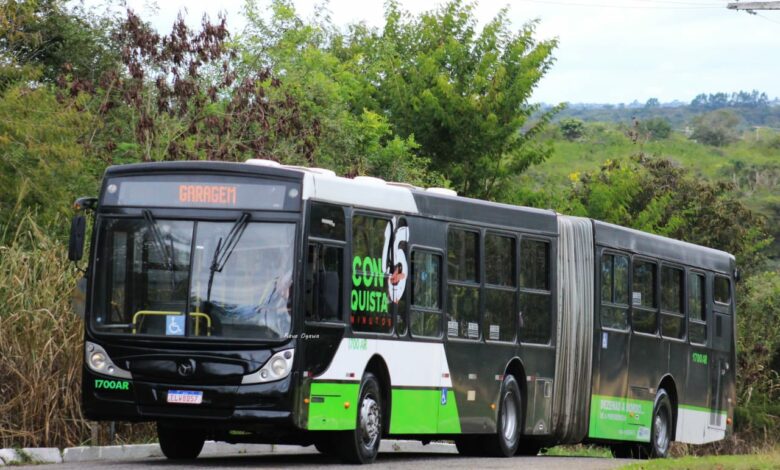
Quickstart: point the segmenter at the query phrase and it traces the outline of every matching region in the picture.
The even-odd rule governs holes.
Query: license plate
[[[201,391],[170,390],[169,390],[167,394],[167,403],[190,404],[201,404],[203,397],[203,392]]]

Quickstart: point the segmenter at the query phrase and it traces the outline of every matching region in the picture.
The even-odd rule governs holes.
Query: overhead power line
[[[736,2],[728,3],[727,7],[728,9],[753,11],[760,10],[780,10],[780,1],[761,1],[759,2]]]

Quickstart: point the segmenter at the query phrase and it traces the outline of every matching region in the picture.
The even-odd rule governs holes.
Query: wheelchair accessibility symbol
[[[167,315],[166,318],[166,335],[180,336],[184,336],[184,322],[185,318],[184,315]]]

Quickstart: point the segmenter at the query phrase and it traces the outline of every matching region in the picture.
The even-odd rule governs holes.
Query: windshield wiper
[[[175,263],[173,243],[173,239],[171,237],[170,251],[166,245],[164,237],[160,231],[159,227],[150,210],[146,209],[143,212],[143,216],[149,228],[156,246],[163,258],[165,267],[171,272],[175,271]]]
[[[250,216],[249,212],[243,212],[235,222],[233,226],[225,238],[223,244],[223,238],[219,239],[211,261],[206,301],[210,302],[211,293],[214,276],[216,272],[222,272],[226,264],[238,243],[248,224]]]

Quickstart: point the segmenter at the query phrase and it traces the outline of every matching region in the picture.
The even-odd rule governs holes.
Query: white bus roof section
[[[418,210],[417,205],[410,189],[394,185],[390,185],[377,178],[360,177],[353,179],[305,171],[302,195],[303,199],[309,199],[346,205],[416,214]]]

